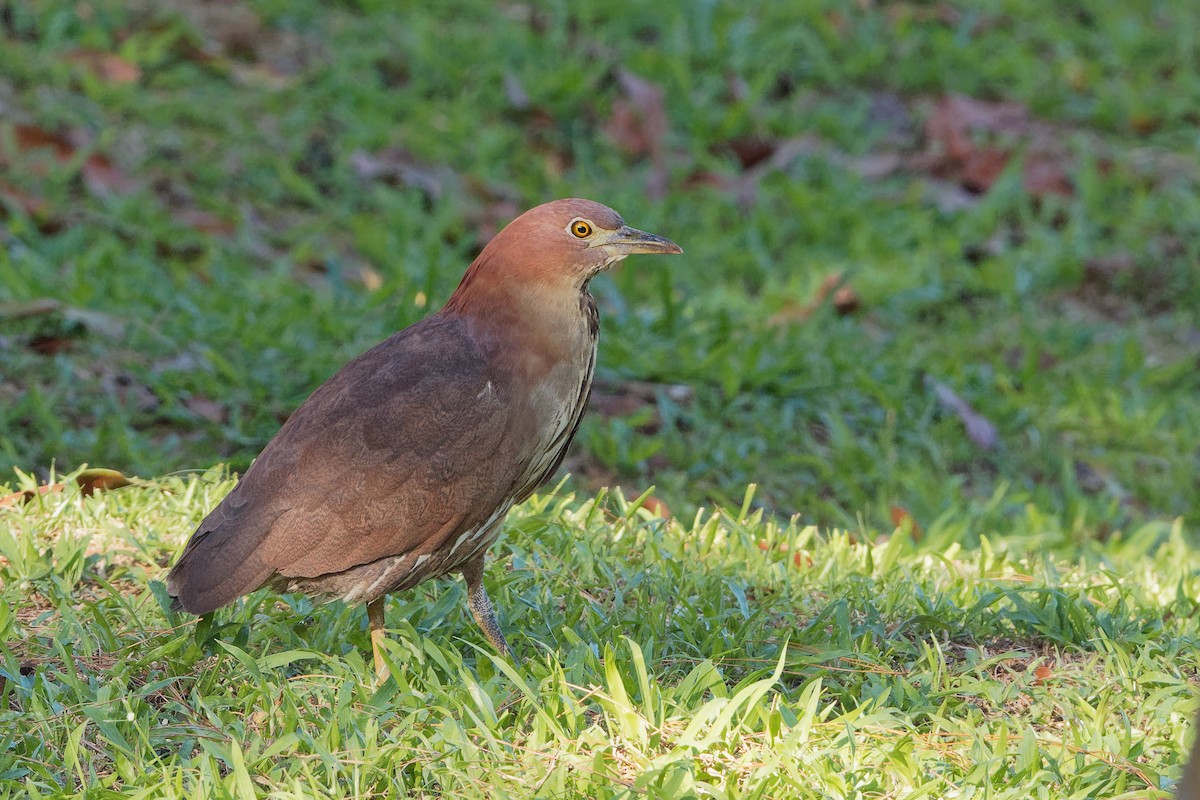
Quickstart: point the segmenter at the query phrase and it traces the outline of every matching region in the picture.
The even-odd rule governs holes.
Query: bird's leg
[[[498,623],[493,606],[484,586],[482,578],[484,565],[484,556],[482,553],[463,566],[462,573],[467,584],[468,596],[468,605],[475,620],[487,639],[501,656],[506,657],[516,665],[519,661],[507,642]]]
[[[382,643],[386,636],[384,625],[384,611],[386,595],[382,595],[366,604],[375,668],[379,682],[381,683],[386,680],[389,674],[387,666],[382,657]]]

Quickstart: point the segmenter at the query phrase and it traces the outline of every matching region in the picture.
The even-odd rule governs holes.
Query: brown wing
[[[468,335],[462,320],[434,316],[389,338],[339,371],[296,411],[225,500],[203,521],[168,577],[168,588],[187,610],[202,614],[261,586],[274,575],[309,577],[338,572],[389,556],[433,550],[449,538],[482,522],[511,495],[528,458],[528,429],[522,420],[513,421],[515,404],[507,378],[488,369],[489,358]]]

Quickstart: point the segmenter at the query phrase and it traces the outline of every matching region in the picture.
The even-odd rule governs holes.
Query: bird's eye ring
[[[571,223],[570,228],[571,233],[578,238],[585,238],[591,235],[593,231],[592,225],[585,220],[577,219]]]

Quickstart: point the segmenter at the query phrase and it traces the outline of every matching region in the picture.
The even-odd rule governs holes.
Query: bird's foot
[[[506,658],[515,665],[520,666],[520,660],[508,643],[501,629],[492,604],[482,581],[483,558],[479,557],[466,566],[463,571],[468,591],[468,606],[476,622],[490,644],[494,647],[498,654]]]
[[[367,610],[372,647],[374,659],[374,664],[378,682],[382,684],[389,676],[389,671],[387,665],[382,656],[382,644],[386,636],[384,624],[384,615],[385,595],[367,603]]]

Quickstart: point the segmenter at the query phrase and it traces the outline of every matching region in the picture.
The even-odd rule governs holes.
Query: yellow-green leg
[[[384,609],[386,594],[366,604],[376,674],[380,683],[386,680],[389,674],[388,668],[382,657],[382,643],[386,636],[384,625]]]

